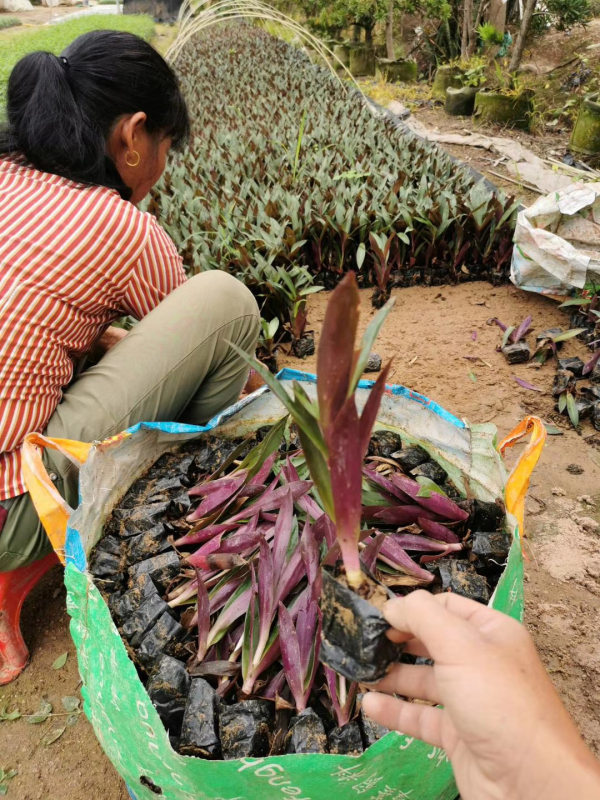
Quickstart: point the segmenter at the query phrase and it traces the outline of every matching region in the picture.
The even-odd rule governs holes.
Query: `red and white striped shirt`
[[[140,320],[185,279],[182,262],[172,241],[150,214],[144,213],[108,188],[75,183],[62,177],[33,169],[17,158],[0,158],[0,501],[26,492],[20,466],[20,448],[27,432],[44,430],[73,374],[73,359],[85,353],[113,320],[129,313]]]

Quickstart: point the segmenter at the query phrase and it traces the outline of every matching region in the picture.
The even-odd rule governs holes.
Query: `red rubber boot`
[[[48,570],[59,562],[56,554],[53,552],[27,566],[8,572],[0,572],[0,685],[7,684],[16,678],[26,666],[29,660],[29,651],[23,639],[20,628],[20,615],[22,606],[26,596]]]

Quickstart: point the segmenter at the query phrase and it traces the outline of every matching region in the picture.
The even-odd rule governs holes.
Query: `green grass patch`
[[[0,108],[5,105],[5,95],[7,82],[13,66],[27,53],[38,50],[48,51],[58,55],[67,45],[81,34],[100,29],[108,29],[131,32],[147,40],[152,38],[154,31],[154,23],[151,17],[147,15],[95,15],[75,19],[31,30],[18,31],[5,41],[0,40]]]
[[[0,15],[0,30],[21,25],[22,23],[18,18],[9,16]]]

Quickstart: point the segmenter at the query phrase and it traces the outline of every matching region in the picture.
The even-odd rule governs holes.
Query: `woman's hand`
[[[100,353],[105,353],[124,338],[128,332],[127,330],[114,326],[109,326],[103,334],[98,339],[95,343],[94,348]]]
[[[109,350],[121,341],[129,333],[123,328],[117,328],[116,325],[110,325],[101,336],[98,337],[90,349],[89,355],[94,361],[100,359]]]
[[[600,796],[600,765],[588,751],[543,668],[529,634],[516,620],[451,592],[435,595],[417,590],[406,597],[389,601],[382,611],[393,629],[388,636],[396,642],[406,642],[406,651],[433,659],[434,666],[397,664],[363,701],[363,711],[381,724],[445,749],[452,763],[462,800],[598,800]],[[431,705],[390,698],[389,693],[443,705],[443,709]]]

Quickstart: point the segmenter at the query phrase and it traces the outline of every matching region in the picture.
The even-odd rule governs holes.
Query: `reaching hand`
[[[527,631],[516,621],[485,606],[452,593],[432,594],[417,590],[406,597],[389,601],[382,612],[394,629],[387,635],[396,642],[406,642],[406,651],[433,659],[434,666],[396,664],[363,700],[363,711],[381,724],[445,749],[451,761],[462,800],[593,800],[600,799],[600,765],[586,747],[548,677]],[[443,705],[443,708],[391,698],[386,694],[395,694]]]

